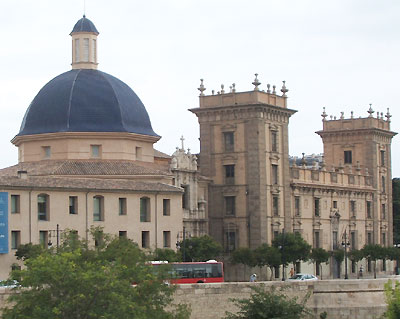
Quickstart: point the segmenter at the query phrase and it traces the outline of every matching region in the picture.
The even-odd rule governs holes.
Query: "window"
[[[320,217],[320,199],[318,198],[314,198],[314,216],[319,217]]]
[[[127,231],[119,231],[119,237],[122,238],[122,237],[127,238]]]
[[[367,232],[367,244],[369,245],[373,243],[373,238],[372,234],[373,236],[372,232]]]
[[[48,235],[48,231],[39,231],[39,240],[40,246],[41,244],[44,248],[48,248],[48,242],[49,244]]]
[[[149,248],[150,246],[150,232],[148,231],[142,231],[142,244],[141,242],[142,248]]]
[[[119,215],[126,215],[127,213],[127,199],[125,198],[119,198]]]
[[[383,176],[381,177],[382,183],[382,187],[381,185],[382,191],[382,193],[385,193],[386,191],[386,181],[385,176]]]
[[[337,231],[333,231],[332,234],[332,249],[334,250],[338,249],[338,233]]]
[[[75,62],[80,62],[80,46],[79,39],[75,39]]]
[[[320,232],[318,231],[314,231],[314,248],[320,248]]]
[[[78,197],[76,196],[70,196],[69,199],[69,214],[77,214],[78,212]]]
[[[278,150],[278,146],[277,131],[271,131],[271,151],[273,152],[277,152]]]
[[[20,195],[11,195],[11,214],[16,214],[20,213]]]
[[[189,209],[189,185],[182,185],[180,186],[184,189],[184,193],[182,195],[182,208],[185,209]]]
[[[278,166],[273,164],[272,167],[272,183],[276,185],[277,183],[278,185]]]
[[[16,248],[17,250],[20,244],[20,236],[21,232],[19,231],[11,231],[11,249],[15,250]]]
[[[140,222],[150,222],[150,199],[146,197],[142,197],[141,199],[140,197]]]
[[[45,159],[49,159],[51,156],[51,147],[49,146],[43,146],[42,148],[43,154],[43,158]]]
[[[166,248],[170,248],[171,246],[171,232],[169,231],[163,231],[163,247]]]
[[[381,217],[382,219],[386,219],[386,204],[382,204],[381,207],[381,211],[382,209],[381,213]]]
[[[163,199],[163,216],[170,216],[170,199]]]
[[[352,151],[344,151],[344,163],[347,164],[352,164]]]
[[[104,197],[102,196],[94,196],[93,199],[93,220],[96,221],[104,221]]]
[[[370,218],[368,219],[372,218],[372,205],[371,201],[367,201],[366,204],[366,208],[367,218]]]
[[[141,161],[142,159],[142,149],[141,147],[137,147],[135,148],[136,160],[137,160]]]
[[[40,194],[37,198],[38,210],[38,220],[43,221],[48,221],[49,219],[49,199],[48,195],[44,194]]]
[[[294,200],[295,199],[294,207],[295,205],[294,209],[295,207],[295,216],[299,216],[301,215],[300,204],[300,198],[299,196],[295,196]]]
[[[380,153],[380,164],[381,166],[385,166],[385,151],[381,150]]]
[[[273,238],[271,239],[274,239],[278,237],[279,233],[279,231],[274,231],[273,234]]]
[[[273,216],[279,216],[279,197],[277,196],[273,196]]]
[[[91,157],[94,158],[100,158],[101,156],[101,145],[91,145]]]
[[[356,201],[351,200],[350,203],[350,207],[351,217],[356,217]]]
[[[236,232],[234,231],[227,231],[226,234],[226,252],[231,252],[235,250],[236,248]]]
[[[386,234],[384,231],[382,234],[382,243],[381,241],[382,246],[386,246]]]
[[[96,64],[97,58],[97,46],[96,41],[94,38],[92,41],[92,56],[93,62],[95,62]]]
[[[225,132],[223,133],[224,137],[224,146],[225,152],[230,152],[234,151],[234,133],[232,132]]]
[[[225,214],[230,216],[234,216],[235,214],[235,196],[226,196],[225,199]]]
[[[84,38],[83,41],[83,61],[85,62],[89,62],[89,38]]]
[[[336,209],[337,209],[337,201],[333,201],[333,208]]]
[[[350,234],[350,247],[352,250],[356,249],[356,233],[355,231],[351,231]]]
[[[225,183],[228,184],[234,184],[235,170],[235,165],[225,165]]]

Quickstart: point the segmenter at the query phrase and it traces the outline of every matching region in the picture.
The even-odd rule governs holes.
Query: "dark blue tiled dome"
[[[94,24],[88,19],[87,19],[85,15],[75,24],[75,25],[71,33],[71,34],[75,32],[93,32],[97,34],[99,34]]]
[[[41,89],[30,105],[25,115],[18,135],[25,135],[62,132],[127,132],[155,136],[159,136],[153,131],[148,114],[142,102],[130,87],[118,79],[106,73],[97,70],[87,69],[75,69],[55,77]]]

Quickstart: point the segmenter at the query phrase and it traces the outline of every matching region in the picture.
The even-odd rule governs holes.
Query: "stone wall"
[[[191,319],[219,319],[224,317],[226,311],[234,312],[237,310],[234,305],[230,300],[232,298],[245,298],[250,295],[252,286],[261,285],[265,285],[266,289],[270,289],[274,286],[278,290],[284,287],[286,293],[290,296],[296,296],[301,299],[310,291],[311,295],[308,301],[308,306],[319,318],[319,314],[326,311],[329,319],[377,319],[384,313],[386,306],[384,295],[384,284],[388,281],[388,277],[384,279],[340,280],[329,280],[310,282],[266,282],[250,283],[246,282],[186,285],[179,285],[175,294],[175,303],[186,303],[191,305],[192,313]],[[10,293],[8,289],[0,288],[0,308],[4,306],[4,302]]]

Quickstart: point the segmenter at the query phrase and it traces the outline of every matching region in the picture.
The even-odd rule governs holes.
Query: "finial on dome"
[[[285,97],[286,97],[286,93],[289,91],[286,87],[285,82],[287,81],[282,81],[283,83],[281,90],[282,94],[283,92],[282,96]]]
[[[255,73],[255,78],[253,82],[251,83],[255,86],[254,91],[259,91],[259,90],[258,86],[262,83],[260,81],[259,83],[258,77],[258,73]]]
[[[204,79],[200,79],[201,83],[199,88],[198,89],[200,92],[200,96],[203,96],[204,95],[204,91],[207,89],[204,87],[203,80]]]

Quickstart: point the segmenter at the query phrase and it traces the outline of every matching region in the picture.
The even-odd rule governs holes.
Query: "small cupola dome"
[[[84,15],[74,26],[73,30],[70,34],[72,38],[72,69],[97,69],[97,37],[99,33],[96,28],[94,24]]]

